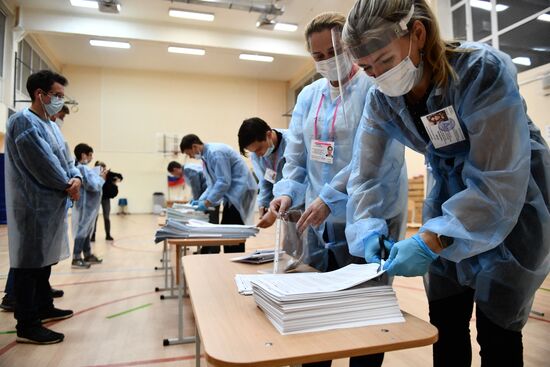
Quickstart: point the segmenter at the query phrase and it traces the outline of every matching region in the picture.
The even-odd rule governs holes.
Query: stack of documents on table
[[[209,221],[209,215],[199,211],[194,210],[192,206],[186,207],[180,204],[180,205],[169,208],[166,209],[166,215],[167,219],[171,219],[175,221],[183,222],[187,222],[192,219],[204,221]]]
[[[198,220],[192,219],[186,222],[178,222],[168,218],[166,225],[158,230],[155,235],[155,242],[160,242],[166,239],[205,238],[236,239],[245,239],[249,237],[254,236],[258,233],[259,229],[253,226],[239,225],[231,225],[211,224]]]
[[[259,249],[252,253],[237,257],[231,259],[231,261],[243,263],[256,264],[261,264],[274,261],[274,257],[275,253],[274,249]]]
[[[322,273],[268,274],[256,276],[250,279],[254,298],[257,304],[265,313],[268,318],[279,332],[283,334],[316,331],[391,323],[404,322],[403,316],[400,310],[395,293],[391,286],[385,285],[380,286],[375,280],[368,282],[384,273],[377,271],[379,264],[352,264],[332,272]]]

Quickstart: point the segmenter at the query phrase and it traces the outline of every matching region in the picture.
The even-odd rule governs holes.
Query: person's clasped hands
[[[67,184],[68,184],[68,186],[65,190],[70,198],[71,200],[76,201],[80,199],[80,189],[82,182],[80,178],[78,178],[74,177],[69,180]]]

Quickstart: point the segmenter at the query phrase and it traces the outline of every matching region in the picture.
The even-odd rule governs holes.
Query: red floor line
[[[157,277],[163,277],[163,274],[156,274],[158,275],[146,276],[135,277],[119,278],[115,278],[98,280],[90,281],[85,281],[69,283],[53,284],[52,287],[69,286],[87,284],[92,284],[106,282],[110,282],[126,280],[147,279],[149,279]]]
[[[124,367],[144,365],[156,363],[164,363],[180,361],[195,359],[195,355],[190,355],[188,356],[184,356],[167,358],[148,360],[137,361],[131,362],[116,363],[112,364],[98,365],[91,365],[85,367]],[[203,356],[201,353],[201,359]]]
[[[80,311],[75,312],[74,315],[75,316],[91,311],[104,306],[120,302],[126,300],[139,297],[150,294],[152,294],[156,293],[154,290],[122,298],[107,302],[94,306],[88,308]],[[47,325],[52,325],[65,320],[58,320],[60,321],[55,321]]]
[[[111,244],[112,247],[126,251],[136,252],[151,253],[156,253],[159,251],[147,250],[142,250],[129,248],[121,246],[119,246],[114,243]]]
[[[0,356],[2,355],[8,351],[12,348],[16,346],[18,344],[14,341],[1,348],[0,349]]]
[[[103,303],[74,313],[73,317],[96,309],[101,307],[119,302],[130,299],[139,297],[150,294],[157,293],[154,291],[150,291],[126,297]],[[18,344],[14,341],[13,341],[0,349],[0,357]],[[55,321],[45,324],[49,327],[63,321],[68,320],[69,319]]]
[[[529,316],[530,319],[534,319],[536,320],[545,322],[550,323],[550,320],[538,317],[533,316]]]

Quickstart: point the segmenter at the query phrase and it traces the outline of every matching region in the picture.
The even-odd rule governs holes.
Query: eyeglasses
[[[65,95],[62,93],[54,93],[50,91],[50,92],[45,93],[51,98],[51,97],[55,97],[64,100],[62,101],[66,101]]]
[[[47,94],[51,97],[54,96],[65,101],[65,96],[63,94],[59,93],[56,94],[50,93]]]

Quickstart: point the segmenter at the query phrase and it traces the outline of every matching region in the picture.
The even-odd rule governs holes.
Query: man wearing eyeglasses
[[[13,270],[16,301],[15,317],[17,321],[17,341],[25,343],[50,344],[61,342],[65,336],[44,327],[42,323],[71,317],[74,313],[69,310],[62,310],[54,308],[49,281],[52,265],[70,256],[66,218],[67,210],[71,202],[79,199],[81,176],[68,159],[64,139],[57,125],[49,119],[62,109],[64,101],[64,87],[68,83],[66,78],[54,72],[43,70],[33,74],[27,79],[27,90],[32,101],[31,106],[11,116],[8,121],[5,144],[6,148],[6,189],[10,266]]]

